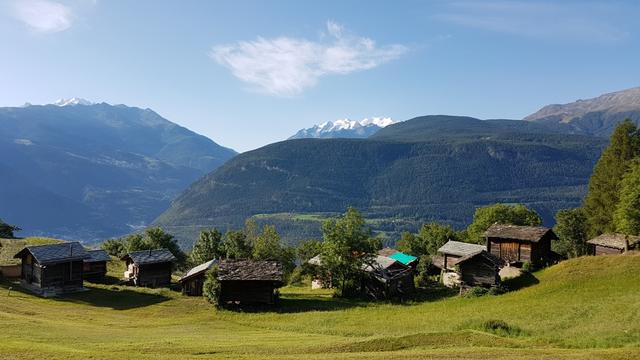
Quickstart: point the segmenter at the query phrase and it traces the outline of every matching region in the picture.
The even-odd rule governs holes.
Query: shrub
[[[476,286],[467,290],[464,294],[465,297],[480,297],[485,295],[489,293],[489,290],[486,288],[478,286]]]
[[[480,329],[500,336],[517,336],[522,334],[522,330],[520,328],[510,325],[504,321],[500,320],[495,320],[486,320],[480,324]]]
[[[532,268],[532,266],[531,262],[527,261],[525,261],[522,266],[522,270],[525,272],[531,272]]]
[[[218,266],[214,265],[205,275],[205,280],[203,286],[203,295],[209,302],[213,304],[217,307],[221,307],[221,298],[220,300],[221,287],[220,283],[217,278],[218,272]]]

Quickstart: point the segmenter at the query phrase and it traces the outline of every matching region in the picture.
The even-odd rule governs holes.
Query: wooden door
[[[514,262],[519,261],[519,244],[514,242],[511,242],[507,243],[501,243],[500,246],[500,253],[501,253],[500,257],[504,260],[510,262]]]

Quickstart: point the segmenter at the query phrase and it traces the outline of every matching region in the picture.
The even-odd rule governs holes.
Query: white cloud
[[[60,3],[46,0],[21,0],[13,2],[13,13],[15,17],[23,22],[35,31],[45,33],[50,33],[63,31],[71,27],[72,23],[73,14],[70,8]]]
[[[609,4],[592,2],[585,3],[503,1],[485,1],[481,2],[462,1],[449,3],[445,10],[434,16],[436,19],[457,25],[491,31],[536,38],[587,41],[588,42],[613,42],[622,40],[629,35],[607,20],[617,9]]]
[[[342,25],[329,21],[327,25],[328,41],[315,41],[285,37],[267,39],[260,37],[253,41],[242,41],[234,44],[215,46],[209,54],[215,61],[229,69],[235,77],[268,94],[280,96],[294,96],[315,85],[321,77],[334,74],[348,74],[353,72],[371,69],[397,58],[408,50],[405,46],[397,44],[379,47],[372,39],[348,34]]]

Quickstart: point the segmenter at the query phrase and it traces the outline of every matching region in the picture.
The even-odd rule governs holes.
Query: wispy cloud
[[[556,2],[492,1],[474,2],[470,1],[450,2],[441,13],[434,15],[436,19],[450,23],[473,28],[536,38],[552,38],[564,40],[575,40],[591,42],[617,42],[627,37],[628,33],[609,21],[606,15],[616,11],[615,7],[606,3],[584,2],[576,3]]]
[[[407,47],[399,44],[379,46],[372,39],[351,34],[341,25],[329,20],[326,29],[327,33],[321,41],[283,37],[268,39],[260,37],[253,41],[242,41],[234,44],[215,46],[210,53],[211,58],[231,71],[233,75],[242,81],[250,84],[258,90],[275,96],[294,96],[315,85],[321,77],[334,74],[342,75],[373,68],[397,58],[407,51]]]
[[[71,27],[73,18],[73,14],[70,8],[60,3],[46,0],[19,0],[13,2],[13,15],[28,26],[35,31],[45,33],[50,33],[63,31]]]

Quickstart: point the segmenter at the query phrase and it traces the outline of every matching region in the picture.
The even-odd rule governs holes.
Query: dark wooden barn
[[[203,288],[206,272],[210,270],[217,262],[215,259],[199,265],[191,269],[184,274],[179,281],[181,285],[182,289],[182,294],[190,296],[203,296]]]
[[[132,252],[126,255],[122,258],[126,263],[126,270],[124,274],[124,279],[132,282],[135,286],[152,287],[165,287],[171,285],[171,276],[174,263],[177,259],[168,249],[157,249],[155,250],[147,250]]]
[[[218,277],[220,284],[220,300],[224,303],[257,304],[273,304],[276,300],[274,290],[283,285],[283,269],[281,263],[274,261],[230,260],[223,260],[219,262]]]
[[[591,249],[591,253],[595,255],[620,254],[630,250],[640,248],[640,236],[635,236],[620,234],[602,234],[593,239],[587,241]]]
[[[439,256],[432,259],[434,265],[443,270],[455,270],[455,265],[459,259],[479,253],[481,251],[486,249],[486,246],[481,245],[449,240],[449,241],[438,249]]]
[[[433,265],[441,269],[441,276],[443,284],[449,287],[468,286],[493,286],[499,284],[500,279],[499,274],[499,270],[505,264],[502,260],[486,251],[486,247],[482,245],[473,244],[450,240],[444,245],[438,249],[439,256],[433,258]]]
[[[480,252],[466,256],[456,260],[454,265],[461,281],[461,286],[482,286],[486,287],[495,286],[500,283],[500,278],[499,271],[503,264],[502,260],[484,250],[480,251]]]
[[[550,228],[529,226],[503,225],[493,224],[485,233],[487,251],[499,258],[512,265],[519,266],[528,261],[533,267],[538,268],[549,265],[558,260],[558,255],[552,252],[551,247],[551,242],[558,239],[556,235]]]
[[[363,275],[361,287],[363,293],[377,299],[384,299],[407,296],[413,293],[415,289],[413,268],[395,259],[385,256],[377,255],[363,264]]]
[[[107,270],[107,263],[112,260],[105,250],[89,250],[87,251],[90,256],[90,258],[84,260],[84,267],[83,271],[85,280],[97,281],[102,280],[106,276]]]
[[[83,261],[90,256],[81,244],[77,242],[64,243],[36,246],[27,246],[13,257],[21,260],[22,273],[21,276],[21,283],[23,287],[43,296],[55,296],[63,293],[80,291],[84,290],[83,283]]]

